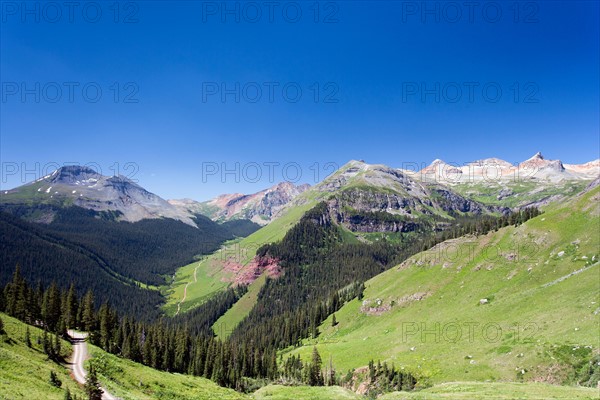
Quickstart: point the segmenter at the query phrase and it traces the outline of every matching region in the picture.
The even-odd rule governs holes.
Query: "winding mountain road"
[[[68,332],[72,339],[73,353],[71,367],[75,380],[82,385],[85,384],[87,374],[84,368],[84,361],[89,358],[86,339],[88,335],[86,333],[76,332],[70,329]],[[102,397],[103,400],[118,400],[118,398],[107,392],[105,388],[101,388],[103,392]]]

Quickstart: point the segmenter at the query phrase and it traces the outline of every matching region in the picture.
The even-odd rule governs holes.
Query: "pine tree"
[[[9,315],[24,321],[27,315],[26,302],[26,285],[25,281],[21,275],[20,265],[17,264],[13,276],[12,282],[8,284],[5,288],[6,306],[6,310]]]
[[[112,336],[113,324],[111,313],[107,303],[104,303],[100,308],[98,315],[100,330],[99,339],[99,346],[108,351],[110,346],[110,340]]]
[[[176,335],[175,357],[174,364],[174,369],[179,372],[184,372],[189,362],[189,355],[190,351],[189,346],[189,337],[187,333],[182,330],[179,330]]]
[[[25,334],[25,338],[24,340],[28,348],[31,348],[32,346],[30,335],[29,325],[28,327],[27,325]]]
[[[63,314],[65,322],[66,328],[69,329],[75,328],[77,325],[77,296],[75,290],[74,284],[71,284],[68,291],[63,304]]]
[[[321,370],[322,360],[316,346],[313,348],[312,359],[310,364],[309,373],[309,380],[308,382],[310,386],[323,386],[324,380]]]
[[[42,317],[49,330],[52,332],[56,332],[56,331],[61,313],[61,306],[60,293],[54,281],[49,288],[44,294],[43,302],[42,307]]]
[[[54,357],[57,360],[61,359],[61,352],[62,348],[61,343],[59,336],[60,335],[54,335],[53,351]]]
[[[50,371],[50,379],[49,379],[51,384],[56,387],[59,388],[62,386],[62,382],[58,377],[54,371]]]
[[[53,358],[52,345],[49,340],[47,331],[45,329],[44,331],[41,344],[45,354],[50,358],[52,359]]]
[[[64,319],[61,314],[61,317],[60,315],[59,319],[56,330],[57,335],[58,335],[61,337],[66,338],[67,336],[67,332],[66,325]]]
[[[3,334],[4,332],[4,323],[1,317],[0,320],[0,334]]]
[[[121,345],[121,356],[128,359],[131,359],[131,350],[129,337],[130,336],[126,335],[123,337],[123,341]]]
[[[84,297],[81,308],[81,327],[86,331],[90,332],[91,335],[96,328],[96,324],[94,302],[94,297],[92,292],[93,291],[89,290]]]
[[[364,283],[361,283],[358,289],[358,294],[357,296],[358,300],[362,300],[364,297],[364,293],[365,287]]]
[[[103,391],[101,389],[99,385],[95,368],[91,366],[88,374],[86,377],[86,381],[84,385],[84,389],[88,396],[89,400],[101,400]]]
[[[335,313],[334,313],[332,317],[332,327],[334,327],[338,324]]]
[[[376,374],[376,372],[373,360],[370,360],[368,365],[369,371],[369,379],[370,383],[374,383]]]
[[[329,368],[327,380],[328,381],[327,384],[328,386],[332,386],[337,384],[336,379],[336,372],[333,366],[332,361],[332,357],[330,354],[329,364]]]

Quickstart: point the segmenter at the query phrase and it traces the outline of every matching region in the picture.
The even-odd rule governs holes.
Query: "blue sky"
[[[437,157],[457,164],[492,156],[516,163],[541,150],[546,157],[576,164],[599,158],[599,36],[599,3],[595,1],[483,2],[471,10],[461,2],[352,1],[328,2],[236,2],[209,2],[191,1],[175,2],[145,1],[133,2],[83,2],[71,11],[60,1],[56,10],[41,3],[2,2],[1,45],[0,154],[3,168],[0,187],[15,187],[58,164],[89,164],[109,175],[116,171],[134,178],[143,186],[164,197],[206,199],[225,192],[254,192],[283,179],[314,183],[352,158],[399,167],[410,163],[427,164]]]

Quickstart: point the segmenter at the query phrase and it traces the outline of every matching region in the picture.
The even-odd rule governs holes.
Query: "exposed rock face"
[[[253,213],[255,215],[268,217],[268,220],[272,218],[275,211],[285,205],[291,200],[301,193],[308,189],[311,186],[307,184],[296,186],[288,182],[284,182],[277,185],[274,190],[269,190],[265,192]]]
[[[266,256],[262,257],[256,256],[247,265],[243,265],[235,260],[226,260],[223,266],[224,270],[228,272],[230,276],[222,280],[230,282],[236,285],[247,285],[255,281],[262,274],[266,272],[267,276],[271,278],[276,278],[280,276],[282,272],[282,270],[277,259]]]
[[[447,189],[440,189],[432,189],[433,198],[438,200],[434,200],[441,209],[447,212],[459,211],[459,212],[476,214],[477,215],[482,213],[486,207],[481,204],[471,200],[469,200]],[[491,211],[490,207],[486,208]]]
[[[343,209],[346,207],[350,207],[358,211],[365,212],[371,212],[380,211],[403,215],[409,215],[416,211],[425,214],[432,214],[423,204],[431,205],[431,201],[427,199],[423,202],[417,197],[412,197],[394,193],[389,193],[359,189],[351,189],[342,192],[334,198],[331,203],[332,207],[336,209]]]
[[[7,196],[24,191],[34,192],[34,199],[44,202],[66,202],[80,207],[97,211],[112,211],[120,214],[119,219],[124,221],[135,222],[143,219],[168,218],[179,220],[189,225],[196,226],[192,219],[190,214],[175,207],[160,197],[146,190],[132,181],[122,176],[109,177],[98,174],[91,168],[79,166],[65,166],[38,180],[15,189],[11,190]]]
[[[297,186],[289,182],[282,182],[274,186],[254,194],[246,195],[237,193],[221,195],[212,200],[205,202],[196,202],[188,199],[180,200],[171,200],[168,202],[189,212],[203,214],[216,221],[226,221],[236,219],[249,219],[255,222],[263,225],[271,221],[280,209],[281,209],[293,199],[308,189],[311,186],[307,184]]]
[[[351,231],[356,232],[374,233],[375,232],[391,232],[395,233],[400,232],[404,233],[413,231],[418,228],[418,223],[410,221],[382,221],[375,218],[370,219],[368,218],[360,218],[356,216],[349,216],[343,215],[338,215],[338,222],[343,224],[348,227]]]

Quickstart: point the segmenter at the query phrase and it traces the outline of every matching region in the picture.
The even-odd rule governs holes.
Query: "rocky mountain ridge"
[[[448,184],[472,183],[481,182],[503,182],[513,180],[555,182],[570,180],[590,180],[600,175],[600,159],[581,164],[563,164],[561,160],[548,160],[540,152],[536,152],[531,158],[517,164],[512,164],[499,158],[488,158],[459,165],[455,163],[447,163],[439,159],[434,160],[431,164],[417,171],[402,170],[406,173],[418,180]]]
[[[190,199],[174,200],[169,200],[169,203],[185,211],[196,214],[203,214],[216,221],[225,221],[237,219],[248,219],[259,224],[264,225],[271,221],[285,205],[300,194],[306,191],[311,186],[307,184],[295,185],[290,182],[281,182],[271,187],[253,194],[245,194],[237,193],[220,195],[211,200],[203,202],[198,202]]]

